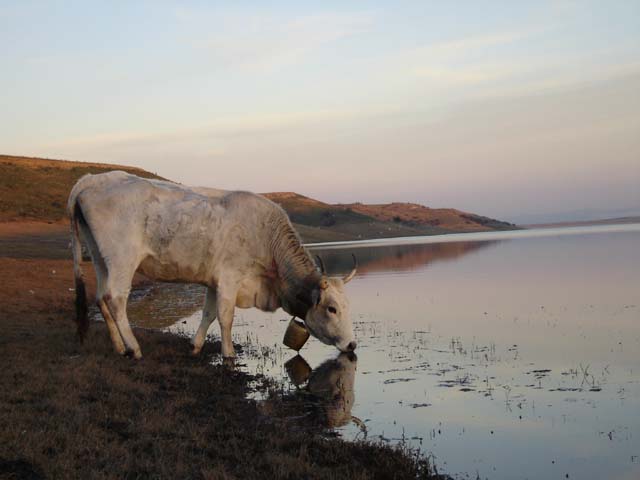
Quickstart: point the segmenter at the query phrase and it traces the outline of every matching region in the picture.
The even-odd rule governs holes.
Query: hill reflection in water
[[[500,243],[495,241],[473,242],[469,241],[461,242],[408,245],[390,245],[359,248],[355,251],[358,263],[358,275],[364,275],[377,272],[399,272],[420,270],[435,262],[453,260],[473,252]],[[347,274],[353,267],[352,252],[347,248],[343,250],[333,249],[324,250],[320,247],[314,247],[311,251],[313,255],[320,255],[330,275]]]

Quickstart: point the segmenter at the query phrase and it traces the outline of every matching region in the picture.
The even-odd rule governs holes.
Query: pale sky
[[[548,218],[559,212],[587,211],[640,213],[640,1],[456,2],[414,1],[372,2],[291,2],[47,1],[0,1],[0,153],[125,164],[141,167],[181,183],[253,191],[294,191],[330,202],[367,202],[414,201],[434,207],[452,207],[512,221],[523,221],[534,213]]]

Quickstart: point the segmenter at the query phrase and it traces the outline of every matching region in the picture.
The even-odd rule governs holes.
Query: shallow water
[[[329,271],[337,274],[351,269],[351,253],[356,252],[360,265],[358,276],[347,286],[358,344],[357,359],[343,355],[311,338],[301,351],[301,358],[280,343],[289,319],[283,311],[269,314],[253,310],[238,310],[234,325],[234,341],[243,347],[238,363],[253,373],[264,373],[280,384],[288,409],[276,412],[264,394],[255,394],[266,413],[329,426],[345,438],[368,438],[391,442],[406,442],[433,456],[440,471],[463,478],[515,479],[522,478],[640,479],[640,224],[463,235],[338,244],[313,249],[322,256]],[[193,332],[199,323],[203,289],[197,286],[155,285],[130,300],[130,321],[142,326]],[[209,332],[217,338],[219,330],[215,324]]]

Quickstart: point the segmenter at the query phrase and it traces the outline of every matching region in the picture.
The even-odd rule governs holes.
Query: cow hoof
[[[136,360],[140,360],[142,357],[141,351],[139,350],[133,351],[135,350],[127,349],[124,354],[126,356],[130,358],[132,358]]]
[[[191,351],[191,355],[195,357],[195,356],[199,356],[200,352],[201,352],[201,348],[198,348],[194,347]]]
[[[236,353],[234,348],[233,345],[227,346],[226,347],[223,343],[221,350],[222,356],[224,358],[234,358],[236,357]]]

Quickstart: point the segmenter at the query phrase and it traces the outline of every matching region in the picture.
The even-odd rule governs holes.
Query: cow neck
[[[277,270],[278,282],[278,294],[283,309],[288,313],[304,320],[309,309],[312,305],[312,291],[319,288],[321,275],[318,271],[315,264],[304,248],[298,235],[282,212],[283,218],[277,218],[270,223],[273,229],[270,240],[273,259]]]

